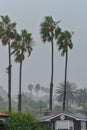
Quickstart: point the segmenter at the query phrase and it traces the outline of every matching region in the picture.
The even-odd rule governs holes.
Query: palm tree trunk
[[[66,88],[67,76],[67,68],[68,56],[68,50],[66,50],[66,54],[65,65],[65,75],[64,88],[64,92],[63,105],[63,111],[65,111],[66,103]]]
[[[52,60],[51,66],[52,64],[51,69],[51,77],[50,90],[50,101],[49,104],[50,102],[49,106],[49,110],[52,111],[52,107],[53,99],[53,81],[54,69],[54,63],[53,65],[54,61],[54,52],[53,39],[53,32],[52,34],[52,38],[51,43],[52,53],[51,51],[52,57],[51,56]]]
[[[66,109],[68,112],[69,106],[69,98],[66,98]]]
[[[9,61],[8,74],[8,100],[9,104],[8,109],[10,112],[12,108],[11,107],[11,52],[10,43],[8,43],[8,47],[9,55]]]
[[[21,91],[21,87],[22,75],[22,62],[20,62],[20,66],[19,77],[19,89],[18,102],[18,111],[21,112],[21,106],[22,100]]]

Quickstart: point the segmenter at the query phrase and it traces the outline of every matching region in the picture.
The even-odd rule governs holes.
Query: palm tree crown
[[[77,91],[77,102],[78,106],[83,105],[86,103],[87,103],[87,90],[84,86],[84,88],[82,88],[78,90]]]
[[[10,19],[7,15],[5,16],[1,16],[0,29],[0,35],[1,33],[0,37],[2,40],[2,44],[4,45],[9,44],[12,39],[14,38],[14,32],[16,24],[15,22],[13,23],[12,24]]]
[[[13,49],[12,55],[13,53],[15,56],[15,61],[20,63],[21,62],[23,61],[25,57],[25,53],[27,52],[29,57],[31,53],[31,52],[33,48],[32,49],[33,45],[32,42],[33,44],[33,40],[31,36],[31,33],[28,33],[27,30],[23,29],[25,30],[21,30],[21,34],[19,34],[16,32],[15,36],[15,40],[13,42],[11,46]]]
[[[72,38],[71,40],[72,36],[73,33],[71,33],[68,31],[64,31],[63,33],[62,31],[58,38],[57,43],[59,51],[61,51],[61,54],[63,57],[66,52],[67,50],[68,52],[68,48],[72,49],[73,47]]]
[[[67,107],[69,103],[75,102],[75,101],[77,97],[76,94],[77,96],[77,87],[75,83],[70,82],[66,82],[66,95]],[[60,102],[64,101],[63,100],[64,94],[64,86],[65,84],[64,83],[60,83],[59,86],[58,85],[55,91],[56,96],[55,94],[56,97],[56,100]]]
[[[49,41],[47,42],[51,42],[51,41],[53,37],[57,38],[61,31],[61,29],[62,28],[58,27],[58,23],[61,21],[55,22],[52,17],[53,16],[46,16],[44,22],[42,22],[40,26],[41,26],[41,30],[40,31],[41,37],[43,41],[44,42]]]

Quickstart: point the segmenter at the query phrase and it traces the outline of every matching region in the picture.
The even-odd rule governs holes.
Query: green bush
[[[42,125],[40,125],[39,121],[35,119],[32,115],[28,113],[28,114],[16,112],[11,112],[10,114],[9,112],[9,117],[7,121],[6,125],[8,129],[9,130],[49,130],[46,126]]]
[[[1,119],[0,122],[0,130],[6,130],[6,128],[5,121],[4,123]]]

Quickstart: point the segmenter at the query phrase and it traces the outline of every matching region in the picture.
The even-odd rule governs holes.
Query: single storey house
[[[45,124],[51,127],[52,130],[87,130],[87,115],[84,115],[79,113],[65,112],[61,112],[61,113],[49,115],[40,117],[39,120],[40,122]]]

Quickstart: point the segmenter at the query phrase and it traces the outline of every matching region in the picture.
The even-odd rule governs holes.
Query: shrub
[[[40,125],[39,121],[34,118],[34,116],[33,116],[29,113],[27,114],[19,112],[11,112],[10,114],[9,112],[9,117],[6,124],[8,129],[9,130],[49,130],[49,129],[45,127],[47,126],[41,125]]]
[[[0,122],[0,130],[6,130],[6,128],[5,121],[4,123],[1,119]]]

